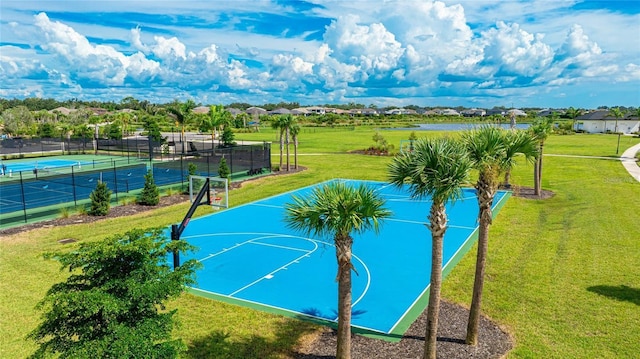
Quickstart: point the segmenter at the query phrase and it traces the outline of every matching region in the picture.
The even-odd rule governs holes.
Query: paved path
[[[633,178],[640,182],[640,166],[636,163],[635,158],[635,154],[640,151],[640,143],[625,150],[620,159],[623,165],[629,173]]]
[[[632,177],[640,183],[640,167],[636,162],[635,154],[640,151],[640,142],[624,151],[621,157],[609,157],[593,156],[573,155],[551,154],[544,154],[544,156],[559,157],[584,158],[594,159],[613,160],[619,160]]]

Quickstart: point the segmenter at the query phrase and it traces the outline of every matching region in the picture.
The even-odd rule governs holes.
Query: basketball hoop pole
[[[180,240],[180,236],[188,224],[191,218],[195,212],[197,207],[201,205],[211,205],[211,196],[210,192],[209,179],[207,178],[203,187],[198,194],[195,200],[192,204],[183,220],[179,225],[173,224],[171,228],[171,240],[176,241]],[[176,248],[173,252],[174,269],[176,269],[180,264],[179,252]],[[206,193],[206,200],[202,201],[205,195]]]
[[[179,236],[180,236],[178,229],[178,225],[177,224],[173,224],[171,228],[171,241],[175,240],[175,241],[179,240]],[[180,260],[179,251],[177,250],[173,250],[173,264],[174,270],[178,268],[180,265]]]

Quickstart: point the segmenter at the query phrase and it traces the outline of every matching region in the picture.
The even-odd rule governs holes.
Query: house
[[[250,115],[252,115],[255,117],[259,116],[260,115],[264,115],[268,113],[267,110],[264,109],[259,107],[248,107],[245,112]]]
[[[440,115],[449,116],[460,116],[460,113],[457,111],[453,109],[447,108],[448,109],[443,109],[438,111]]]
[[[486,115],[486,111],[482,109],[472,108],[474,109],[469,109],[461,111],[462,116],[465,117],[483,117]]]
[[[523,111],[519,109],[509,109],[506,114],[509,116],[514,116],[518,117],[518,116],[522,117],[526,117],[527,116],[526,112]]]
[[[306,107],[305,110],[308,111],[309,114],[321,114],[321,115],[326,113],[326,109],[324,107],[312,106],[310,107]]]
[[[640,119],[636,116],[632,116],[628,114],[623,117],[616,120],[616,118],[610,114],[608,110],[597,110],[582,115],[575,118],[576,124],[575,130],[591,133],[617,133],[628,134],[640,132]]]
[[[225,110],[235,117],[236,116],[243,112],[239,109],[231,107],[227,108]]]
[[[271,115],[281,115],[292,114],[292,111],[288,109],[284,108],[279,108],[268,112]]]
[[[193,108],[192,112],[195,114],[208,114],[210,110],[209,107],[205,106],[200,106]]]
[[[293,115],[297,115],[306,116],[310,114],[310,112],[305,108],[297,108],[290,111]]]

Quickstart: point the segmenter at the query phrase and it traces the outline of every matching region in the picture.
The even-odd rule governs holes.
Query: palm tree
[[[287,114],[286,116],[285,114],[286,120],[284,123],[285,128],[286,144],[286,164],[287,171],[290,171],[290,153],[289,151],[290,147],[290,143],[291,131],[292,127],[296,125],[296,121],[294,117],[290,114]]]
[[[516,155],[519,153],[525,154],[528,160],[532,161],[537,157],[538,153],[537,149],[538,143],[535,137],[530,132],[522,130],[513,130],[505,132],[506,148],[506,164],[503,187],[508,189],[511,188],[510,180],[511,176],[511,171],[515,164]]]
[[[512,162],[511,156],[515,153],[527,151],[527,147],[517,150],[509,150],[508,131],[492,126],[483,126],[476,129],[463,133],[463,140],[473,167],[478,171],[478,179],[475,185],[478,197],[479,213],[478,245],[473,292],[466,337],[466,343],[470,345],[476,345],[478,340],[478,333],[484,277],[488,247],[488,233],[492,220],[492,208],[493,200],[499,184],[499,179],[502,173]],[[534,153],[524,153],[528,157],[535,155]]]
[[[544,143],[552,131],[552,127],[553,119],[541,117],[536,119],[535,119],[529,129],[534,137],[538,142],[538,155],[534,170],[534,195],[541,196],[541,183],[543,163],[543,155]]]
[[[188,123],[190,119],[192,114],[192,110],[196,107],[196,103],[190,99],[183,103],[176,102],[166,109],[174,116],[176,121],[176,125],[179,125],[181,128],[181,133],[182,153],[185,153],[185,128]]]
[[[412,198],[422,198],[430,196],[432,201],[429,216],[429,228],[431,232],[432,244],[432,253],[429,301],[427,311],[427,324],[424,347],[423,359],[436,359],[437,326],[440,303],[440,295],[442,279],[443,241],[447,226],[447,218],[445,205],[448,201],[458,199],[461,193],[461,186],[468,180],[471,163],[467,156],[465,148],[462,143],[448,138],[417,140],[414,145],[414,150],[397,155],[393,160],[388,169],[390,182],[396,186],[401,187],[406,183],[410,185],[410,190]]]
[[[207,127],[211,130],[212,140],[215,139],[221,127],[227,123],[228,119],[227,113],[229,112],[225,110],[223,105],[211,105],[209,109],[208,116],[206,117]]]
[[[615,118],[615,122],[614,133],[618,133],[618,121],[619,119],[624,117],[624,113],[621,111],[619,107],[614,107],[616,108],[611,108],[609,111],[609,115]]]
[[[292,137],[292,139],[294,143],[294,169],[298,169],[297,151],[298,149],[298,135],[301,131],[301,127],[296,123],[294,123],[290,128],[290,133]]]
[[[351,271],[353,267],[351,260],[353,239],[352,233],[362,233],[371,229],[378,231],[380,222],[391,214],[384,206],[385,202],[373,190],[362,185],[356,188],[342,182],[334,182],[315,188],[307,198],[293,197],[293,203],[286,204],[285,221],[290,228],[304,232],[308,235],[321,236],[333,236],[338,267],[337,279],[338,283],[338,318],[337,351],[336,358],[345,359],[350,358],[351,346]]]
[[[619,152],[619,150],[620,138],[621,134],[618,129],[618,121],[619,119],[624,117],[626,115],[617,107],[610,109],[609,114],[611,116],[615,117],[615,126],[614,131],[618,136],[618,140],[616,150],[616,154],[620,153]]]
[[[289,170],[288,145],[288,139],[290,124],[293,119],[291,115],[280,115],[275,118],[272,122],[272,128],[279,130],[280,155],[279,169],[282,170],[283,162],[283,157],[285,138],[285,134],[286,132],[287,144],[287,170]]]
[[[576,131],[577,130],[575,127],[575,118],[583,114],[581,109],[576,109],[573,107],[569,107],[566,112],[567,116],[572,120],[572,130]]]

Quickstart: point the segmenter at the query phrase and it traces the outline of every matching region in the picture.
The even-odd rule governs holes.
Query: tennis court
[[[58,159],[42,159],[38,160],[22,160],[18,162],[10,161],[3,161],[3,164],[6,166],[5,171],[7,175],[9,172],[32,171],[35,169],[51,169],[75,166],[89,165],[93,162],[85,161],[78,161]]]
[[[335,280],[337,268],[332,238],[318,238],[306,237],[287,228],[284,223],[284,205],[292,201],[292,196],[306,196],[312,191],[311,186],[222,211],[191,220],[181,238],[198,247],[197,252],[187,254],[182,260],[195,258],[204,265],[197,273],[197,285],[192,288],[194,293],[220,300],[280,314],[310,318],[332,322],[337,321],[337,284]],[[385,221],[378,236],[372,232],[354,237],[353,264],[357,272],[353,276],[352,297],[353,327],[369,333],[388,335],[401,335],[426,306],[430,273],[431,236],[426,224],[430,206],[429,200],[411,200],[407,188],[399,189],[383,182],[342,180],[357,185],[362,183],[375,189],[387,202],[387,206],[394,215]],[[444,240],[444,273],[448,273],[472,245],[477,227],[477,200],[474,189],[465,189],[462,198],[453,204],[448,204],[449,227]],[[494,215],[509,197],[509,192],[497,192],[494,202]]]

